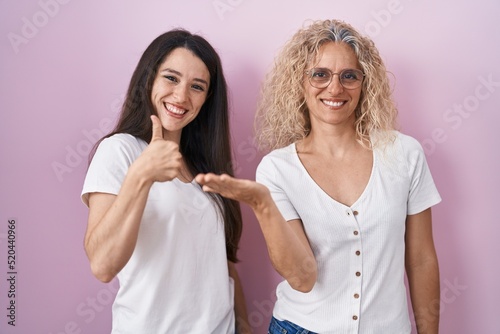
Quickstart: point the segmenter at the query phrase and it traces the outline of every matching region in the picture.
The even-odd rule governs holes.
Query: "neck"
[[[330,128],[329,131],[315,131],[312,129],[310,133],[300,144],[300,151],[304,153],[309,153],[323,155],[328,155],[334,158],[342,158],[350,153],[359,150],[361,146],[357,139],[357,135],[353,127],[347,128]]]

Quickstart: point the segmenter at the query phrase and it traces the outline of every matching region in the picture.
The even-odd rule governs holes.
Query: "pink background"
[[[279,48],[307,19],[337,18],[346,20],[373,38],[395,79],[395,97],[399,106],[402,131],[415,137],[424,145],[432,172],[443,199],[433,210],[435,240],[440,262],[442,291],[441,312],[441,333],[500,333],[498,324],[500,292],[498,288],[500,245],[500,222],[497,215],[499,178],[500,29],[498,23],[500,4],[497,0],[459,1],[402,0],[350,1],[319,0],[307,2],[299,0],[276,1],[254,0],[156,1],[143,2],[135,1],[1,0],[0,5],[0,263],[0,333],[32,333],[110,333],[110,308],[117,283],[102,284],[91,275],[82,244],[86,225],[87,210],[79,196],[86,169],[88,148],[113,125],[132,72],[145,47],[159,34],[174,27],[183,27],[206,37],[220,53],[230,89],[233,139],[239,176],[252,179],[260,157],[253,143],[251,126],[260,84]],[[244,284],[251,322],[257,334],[264,333],[270,316],[274,287],[280,279],[271,268],[258,224],[248,207],[244,207],[244,231],[241,246],[239,270]],[[16,327],[7,325],[7,221],[16,218],[17,236]]]

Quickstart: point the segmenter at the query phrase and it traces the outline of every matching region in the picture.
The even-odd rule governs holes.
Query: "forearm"
[[[96,277],[105,282],[110,281],[123,268],[130,258],[136,245],[140,224],[149,192],[152,183],[134,173],[129,173],[126,177],[118,194],[111,205],[103,215],[96,213],[92,210],[92,203],[88,221],[94,220],[95,222],[87,232],[85,240],[85,248],[91,265],[92,271]]]
[[[415,316],[416,327],[419,334],[436,334],[439,332],[440,298],[440,289],[438,264],[437,261],[432,261],[413,267],[407,267],[407,272],[412,305]]]
[[[246,203],[252,208],[258,220],[265,239],[272,264],[279,274],[288,281],[291,286],[298,291],[307,292],[311,290],[316,282],[317,272],[316,262],[300,219],[288,222],[284,219],[277,207],[267,187],[262,184],[253,181],[236,179],[226,175],[217,175],[209,173],[196,175],[196,181],[202,185],[204,191],[219,193],[222,196]]]
[[[307,240],[301,240],[297,233],[293,229],[291,223],[286,221],[281,214],[270,196],[263,205],[253,208],[258,220],[266,242],[271,262],[276,271],[296,290],[303,292],[309,292],[313,287],[316,281],[317,275],[317,267],[315,259]]]

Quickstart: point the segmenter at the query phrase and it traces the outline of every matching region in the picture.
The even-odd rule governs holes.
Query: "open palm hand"
[[[217,193],[224,197],[245,203],[254,208],[258,206],[265,198],[270,195],[268,188],[261,184],[254,181],[243,179],[237,179],[226,174],[218,175],[211,173],[206,174],[198,174],[195,179],[202,187],[204,191]]]

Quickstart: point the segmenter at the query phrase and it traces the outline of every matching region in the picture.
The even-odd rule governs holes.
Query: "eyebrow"
[[[165,72],[170,72],[179,76],[182,77],[182,73],[181,73],[178,71],[174,70],[170,68],[166,68],[162,70],[161,69],[160,73]],[[194,78],[193,80],[197,82],[203,83],[208,86],[208,82],[206,80],[199,78]]]

